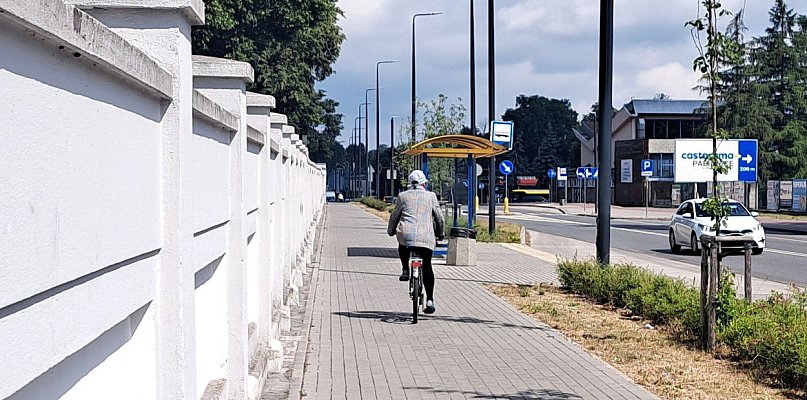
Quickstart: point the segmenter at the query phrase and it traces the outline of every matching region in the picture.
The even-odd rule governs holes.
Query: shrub
[[[717,297],[718,340],[725,344],[733,356],[787,387],[802,390],[807,389],[807,292],[795,289],[790,297],[775,293],[767,300],[750,304],[737,299],[732,276],[728,271],[722,271]],[[649,319],[655,323],[681,329],[684,339],[697,338],[701,329],[699,304],[700,300],[699,291],[685,285],[682,281],[654,274],[650,271],[630,265],[604,266],[593,260],[564,260],[558,263],[558,273],[562,286],[573,292],[590,298],[599,302],[627,308],[634,314]]]
[[[735,357],[749,362],[751,366],[771,378],[789,387],[807,390],[807,311],[807,293],[795,289],[790,297],[775,293],[767,300],[756,302],[752,304],[738,303],[735,314],[731,322],[719,332],[719,337],[722,342],[726,343]]]
[[[367,206],[380,211],[384,211],[391,212],[394,208],[394,206],[387,203],[382,200],[371,197],[362,197],[358,201]]]
[[[668,324],[672,323],[683,326],[689,336],[696,337],[700,327],[699,308],[699,293],[679,280],[664,276],[655,275],[651,271],[631,265],[622,264],[613,266],[604,266],[593,260],[563,260],[558,265],[559,277],[562,285],[573,292],[590,298],[598,302],[629,309],[633,314],[649,319],[655,324]]]

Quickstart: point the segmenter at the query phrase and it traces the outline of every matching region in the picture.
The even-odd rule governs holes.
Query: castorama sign
[[[680,139],[675,141],[675,182],[709,182],[713,180],[713,174],[708,157],[712,152],[712,139]],[[718,174],[718,181],[730,181],[755,182],[757,178],[757,163],[758,159],[757,140],[718,140],[717,155],[728,167],[728,174]]]

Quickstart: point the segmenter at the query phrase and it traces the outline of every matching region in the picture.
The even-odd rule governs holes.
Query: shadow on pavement
[[[478,324],[487,325],[492,328],[516,328],[530,330],[551,330],[549,327],[520,325],[491,320],[481,319],[474,317],[468,317],[446,316],[434,314],[430,315],[423,314],[419,316],[419,321],[427,321],[431,320],[461,323]],[[369,319],[376,319],[382,322],[399,324],[404,323],[411,324],[412,316],[411,312],[373,311],[338,311],[331,314],[350,318]]]
[[[347,257],[367,257],[390,258],[399,259],[397,248],[393,248],[367,247],[347,247]]]
[[[533,389],[521,391],[510,394],[503,394],[485,393],[477,391],[449,390],[434,389],[429,387],[403,387],[404,390],[427,390],[433,393],[462,394],[467,398],[478,399],[494,399],[517,400],[578,400],[583,398],[575,394],[553,389]]]
[[[471,282],[475,283],[488,284],[505,285],[514,283],[515,282],[498,281],[478,279],[456,278],[441,276],[439,272],[436,272],[436,276],[439,281]],[[319,268],[320,272],[333,272],[337,273],[360,274],[398,277],[400,273],[390,273],[376,272],[362,271],[340,270],[323,268]],[[439,269],[447,266],[443,265],[435,264],[435,267]],[[388,258],[397,258],[397,250],[390,250],[396,252],[396,257],[385,257]],[[373,257],[379,257],[378,255]]]
[[[615,223],[617,224],[612,223],[612,227],[617,228],[638,230],[649,231],[664,231],[664,232],[668,231],[669,227],[667,224],[659,224],[655,225],[647,224],[629,224]]]

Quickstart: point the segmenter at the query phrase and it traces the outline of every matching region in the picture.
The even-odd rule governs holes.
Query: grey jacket
[[[444,226],[444,219],[437,198],[434,193],[421,188],[406,190],[399,194],[396,204],[389,221],[387,232],[390,236],[396,235],[399,245],[427,248],[434,250],[436,236],[442,237]],[[435,228],[439,234],[435,235]]]

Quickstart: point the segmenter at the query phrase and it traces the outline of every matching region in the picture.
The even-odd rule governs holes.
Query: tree
[[[578,114],[572,109],[569,100],[552,99],[537,95],[529,96],[521,95],[516,98],[516,108],[506,110],[502,119],[514,122],[514,150],[510,153],[520,175],[533,175],[546,180],[544,171],[561,166],[568,166],[573,165],[575,160],[579,160],[579,147],[575,145],[577,141],[571,129],[577,125]]]
[[[463,122],[466,117],[464,107],[461,103],[461,99],[458,99],[459,103],[451,103],[449,98],[443,94],[439,94],[437,98],[428,102],[418,102],[418,107],[421,111],[424,134],[416,139],[421,140],[444,135],[461,134],[465,128]],[[433,190],[440,195],[450,187],[455,172],[453,160],[444,158],[430,158],[428,175]],[[399,176],[403,180],[411,172],[412,158],[401,154],[412,145],[411,140],[412,127],[411,122],[402,126],[399,136],[401,145],[396,150],[395,161]]]
[[[332,65],[338,58],[341,44],[345,37],[336,21],[342,13],[333,0],[206,0],[206,25],[193,28],[193,53],[228,58],[248,62],[255,68],[255,81],[248,90],[273,95],[276,99],[278,112],[286,114],[290,123],[314,147],[310,153],[313,160],[326,161],[335,141],[334,129],[341,130],[342,115],[335,113],[337,103],[327,98],[325,91],[315,89],[316,82],[323,80],[333,73]]]
[[[701,81],[705,83],[703,88],[708,94],[710,121],[709,135],[712,139],[712,153],[708,155],[706,159],[709,163],[713,172],[712,196],[701,204],[703,209],[714,217],[713,229],[718,235],[728,213],[725,203],[725,199],[720,196],[718,182],[718,174],[728,172],[728,165],[724,160],[720,159],[717,153],[718,142],[729,137],[728,131],[718,128],[718,89],[721,78],[720,71],[728,64],[736,64],[741,56],[737,51],[734,41],[719,30],[719,21],[732,13],[724,9],[718,0],[702,0],[704,15],[686,23],[691,29],[692,38],[699,55],[693,62],[693,69],[702,73]],[[703,43],[705,33],[706,44]]]
[[[776,0],[769,13],[771,26],[767,28],[764,36],[754,39],[751,45],[750,60],[751,70],[759,98],[767,107],[764,115],[771,127],[760,132],[761,160],[766,177],[773,179],[790,178],[807,163],[807,156],[803,151],[807,137],[805,126],[805,117],[807,111],[805,63],[807,59],[804,26],[804,16],[798,16],[781,0]]]

